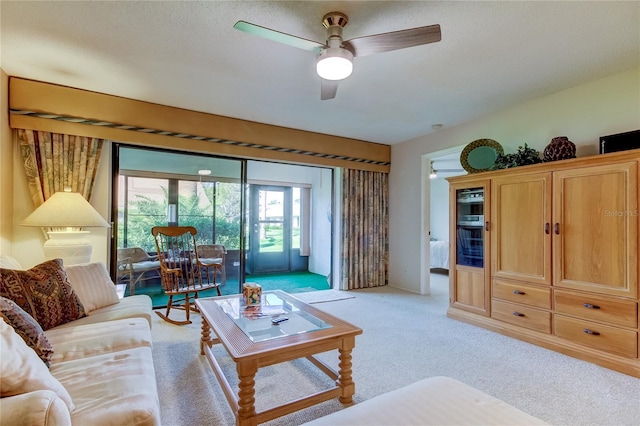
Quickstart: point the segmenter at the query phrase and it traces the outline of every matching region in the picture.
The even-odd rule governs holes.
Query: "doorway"
[[[250,185],[249,210],[249,254],[247,262],[247,274],[282,273],[308,271],[309,267],[309,252],[308,243],[310,231],[310,191],[306,188],[295,186],[255,185]]]
[[[449,254],[450,250],[449,231],[449,185],[446,178],[467,173],[462,168],[459,158],[462,147],[455,147],[440,151],[422,155],[423,166],[422,173],[423,189],[422,194],[423,200],[422,213],[425,220],[423,224],[425,239],[422,246],[423,256],[429,259],[429,263],[421,264],[421,294],[431,294],[432,284],[437,282],[441,286],[447,283],[448,279],[441,279],[449,275]]]
[[[291,188],[287,187],[256,185],[250,185],[249,226],[250,230],[248,272],[252,274],[261,274],[273,272],[290,272],[291,224]]]

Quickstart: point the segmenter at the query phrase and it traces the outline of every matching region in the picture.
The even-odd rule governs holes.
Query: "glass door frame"
[[[249,213],[249,247],[248,251],[250,258],[247,266],[249,274],[261,274],[275,272],[291,272],[291,253],[292,187],[288,186],[267,185],[261,184],[251,184],[249,190],[250,194]],[[283,203],[282,207],[283,211],[282,220],[276,220],[260,219],[259,202],[260,193],[264,191],[267,192],[281,192]],[[262,224],[268,224],[271,223],[282,223],[282,246],[281,257],[274,253],[262,252],[260,242],[263,239],[259,236],[262,230]],[[282,265],[286,263],[286,267],[280,268],[258,268],[261,264],[273,264]],[[258,238],[254,238],[257,234]],[[267,260],[270,256],[271,260]]]
[[[239,162],[240,166],[240,202],[239,227],[238,284],[237,293],[241,293],[241,288],[245,278],[246,247],[247,237],[246,233],[247,223],[246,207],[247,203],[246,197],[248,185],[247,184],[247,161],[246,159],[209,154],[197,153],[160,148],[135,145],[113,141],[112,146],[111,183],[111,217],[115,219],[111,222],[110,249],[110,273],[113,279],[117,274],[117,266],[118,204],[118,191],[120,172],[120,148],[136,149],[142,151],[152,151],[164,153],[169,155],[174,154],[183,156],[208,157],[215,159],[230,160]]]

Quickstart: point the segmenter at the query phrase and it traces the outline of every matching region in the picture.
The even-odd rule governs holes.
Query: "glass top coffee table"
[[[224,392],[226,398],[236,417],[237,425],[256,425],[330,399],[338,397],[341,403],[351,403],[356,388],[352,378],[351,352],[355,345],[355,336],[362,333],[361,329],[313,307],[282,291],[263,292],[260,306],[246,306],[242,301],[242,295],[236,295],[197,299],[196,304],[202,315],[201,354],[206,356]],[[335,386],[321,392],[260,412],[255,411],[255,376],[259,368],[300,358],[306,358],[335,381]],[[228,354],[235,362],[239,381],[237,394],[231,387],[211,349],[214,344],[222,344]],[[339,372],[335,371],[312,355],[336,349],[339,353]]]

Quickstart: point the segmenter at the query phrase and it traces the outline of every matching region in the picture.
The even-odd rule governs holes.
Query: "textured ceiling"
[[[640,1],[541,2],[423,1],[402,2],[310,1],[127,1],[113,2],[91,1],[64,2],[0,1],[1,67],[10,75],[209,113],[392,145],[427,134],[435,123],[446,128],[502,108],[640,66]],[[320,21],[325,13],[336,10],[346,13],[350,20],[344,31],[344,39],[440,23],[442,30],[442,42],[355,59],[353,75],[340,83],[336,99],[320,102],[320,81],[315,72],[314,54],[232,29],[239,19],[323,43],[327,34]]]

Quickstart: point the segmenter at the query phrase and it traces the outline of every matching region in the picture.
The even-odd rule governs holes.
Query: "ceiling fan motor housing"
[[[333,26],[337,26],[341,28],[344,28],[348,22],[348,16],[340,12],[331,12],[324,15],[323,20],[323,24],[325,28],[329,28]]]
[[[323,24],[327,31],[326,45],[330,48],[342,48],[342,37],[343,29],[348,22],[348,17],[340,12],[332,12],[323,16]]]
[[[347,77],[351,74],[353,68],[352,64],[353,54],[350,50],[346,49],[342,46],[342,32],[343,28],[348,22],[348,18],[345,14],[338,12],[332,12],[327,14],[323,18],[323,24],[327,30],[326,48],[321,51],[317,58],[317,71],[320,76],[327,80],[341,80]]]

